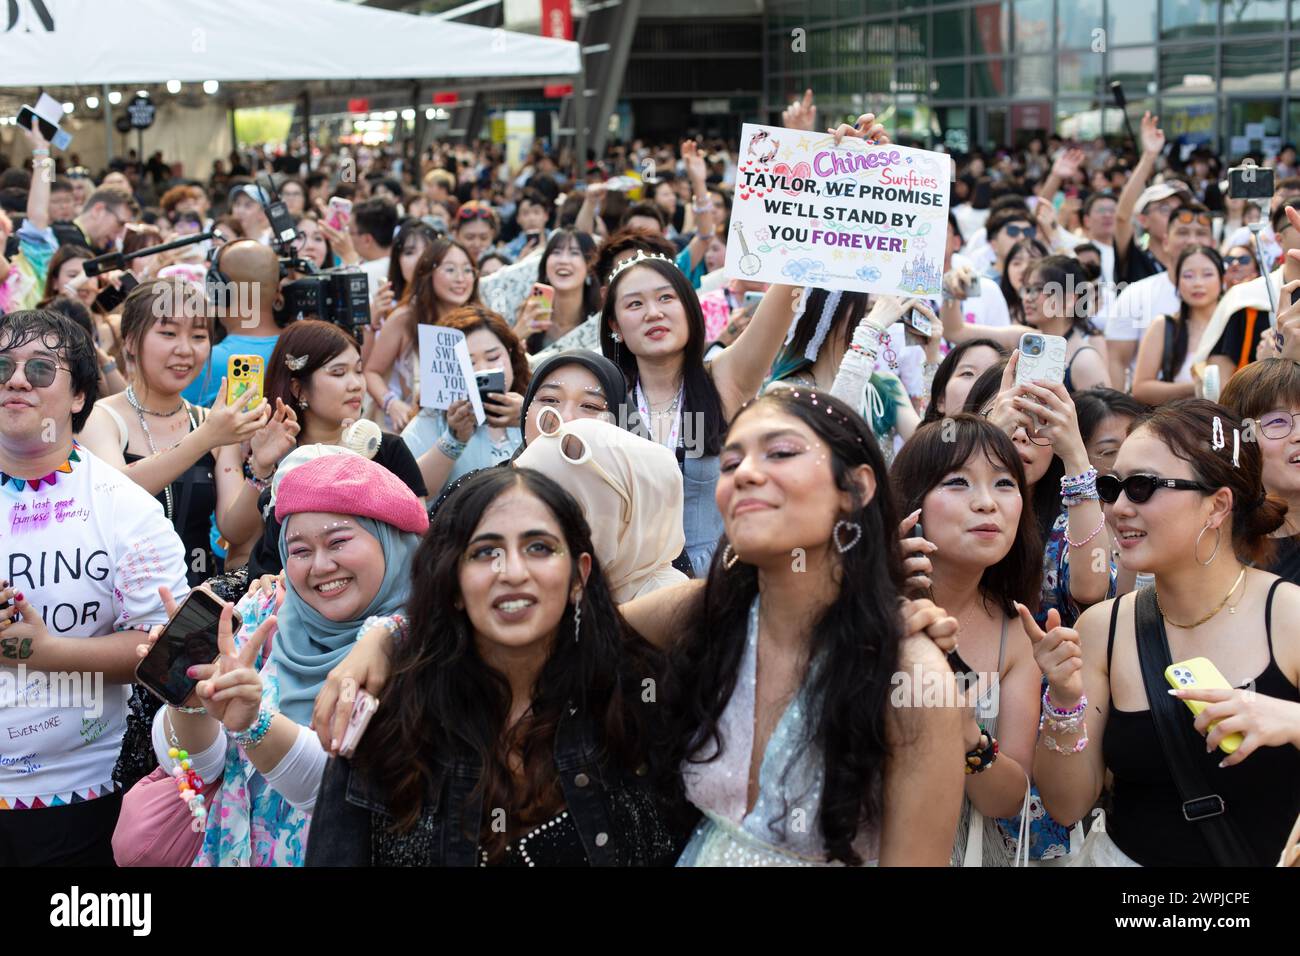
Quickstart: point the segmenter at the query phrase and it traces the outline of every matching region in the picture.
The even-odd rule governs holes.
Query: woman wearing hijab
[[[281,528],[279,547],[285,573],[269,593],[253,591],[239,603],[242,626],[232,645],[236,652],[276,632],[273,649],[261,653],[255,670],[223,655],[216,664],[194,668],[191,675],[201,679],[185,708],[163,707],[154,723],[154,746],[163,767],[172,768],[171,748],[188,751],[191,769],[205,780],[223,778],[207,812],[205,836],[194,866],[299,866],[304,860],[309,823],[327,756],[309,727],[313,702],[329,671],[345,657],[369,618],[402,613],[409,593],[409,568],[429,519],[418,498],[390,470],[356,454],[322,451],[319,457],[298,466],[282,478],[276,492],[275,512]]]
[[[548,406],[543,406],[537,416],[539,435],[515,460],[516,467],[536,469],[556,481],[577,500],[591,529],[595,555],[603,569],[615,602],[620,604],[664,586],[685,581],[687,577],[671,565],[686,544],[682,526],[682,475],[672,451],[604,421],[579,418],[566,423]]]
[[[624,428],[628,420],[625,404],[627,386],[622,370],[613,362],[598,353],[578,349],[557,353],[547,358],[535,367],[523,400],[521,415],[521,428],[524,440],[515,458],[540,434],[536,416],[545,408],[553,408],[563,423],[582,418],[599,418]]]

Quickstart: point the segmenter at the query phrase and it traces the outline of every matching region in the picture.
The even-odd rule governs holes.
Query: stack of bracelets
[[[1095,468],[1089,467],[1083,474],[1074,477],[1064,476],[1060,479],[1062,503],[1068,508],[1090,500],[1099,500],[1096,488],[1096,481],[1098,474]]]
[[[467,443],[459,441],[449,428],[438,439],[436,443],[437,448],[449,459],[454,461],[459,459],[466,447]]]
[[[1088,745],[1086,722],[1087,694],[1082,695],[1077,705],[1069,710],[1060,710],[1052,704],[1049,694],[1049,690],[1045,689],[1042,698],[1042,711],[1039,728],[1041,734],[1045,728],[1051,733],[1043,735],[1044,744],[1050,750],[1067,755],[1081,753]],[[1051,734],[1065,734],[1068,733],[1079,734],[1079,738],[1071,749],[1062,747]]]

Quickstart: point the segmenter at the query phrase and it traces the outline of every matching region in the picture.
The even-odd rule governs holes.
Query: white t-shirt
[[[157,500],[113,467],[78,446],[68,472],[55,471],[34,490],[30,483],[0,475],[0,567],[4,575],[41,614],[52,636],[88,640],[137,627],[147,628],[167,621],[157,588],[167,585],[178,601],[188,593],[184,547]],[[57,674],[5,665],[0,668],[0,808],[65,805],[113,792],[112,776],[126,728],[128,685],[103,683],[101,675]]]
[[[1105,339],[1119,341],[1138,341],[1157,316],[1178,313],[1181,304],[1176,288],[1166,272],[1162,272],[1129,285],[1114,302],[1105,318]]]

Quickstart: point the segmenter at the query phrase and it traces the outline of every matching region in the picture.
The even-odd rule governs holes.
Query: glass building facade
[[[1188,145],[1207,145],[1228,156],[1275,147],[1282,141],[1300,139],[1300,0],[964,0],[768,0],[765,13],[764,106],[769,122],[777,120],[784,105],[811,86],[823,118],[829,121],[874,111],[904,140],[959,149],[1023,143],[1050,132],[1078,139],[1124,136],[1123,117],[1110,96],[1110,83],[1121,81],[1134,130],[1145,109],[1157,113],[1168,138]]]

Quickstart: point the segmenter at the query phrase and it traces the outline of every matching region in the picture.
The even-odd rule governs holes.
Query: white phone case
[[[1063,383],[1066,364],[1067,343],[1063,337],[1036,333],[1027,333],[1021,338],[1020,353],[1016,370],[1016,384],[1021,385],[1033,382]],[[1025,352],[1025,341],[1031,334],[1043,338],[1044,346],[1041,354],[1028,356]]]

